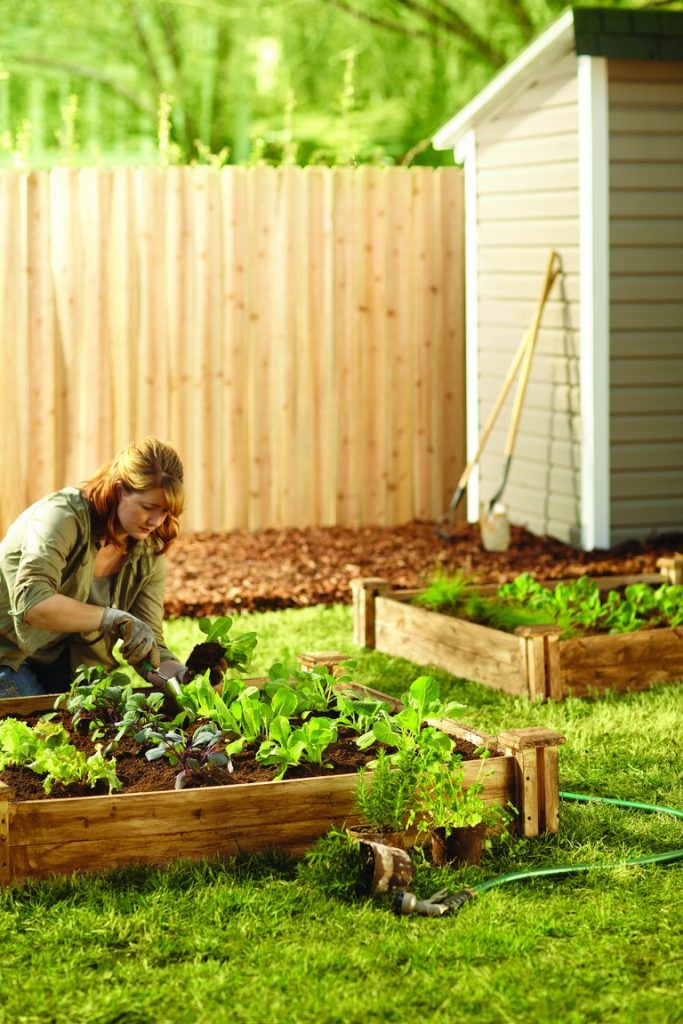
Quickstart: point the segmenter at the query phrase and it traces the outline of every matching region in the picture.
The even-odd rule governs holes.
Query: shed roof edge
[[[466,133],[479,121],[507,98],[508,93],[512,86],[522,88],[542,70],[565,54],[574,51],[574,12],[569,8],[547,29],[526,47],[504,68],[464,107],[433,136],[432,143],[435,149],[453,149]]]

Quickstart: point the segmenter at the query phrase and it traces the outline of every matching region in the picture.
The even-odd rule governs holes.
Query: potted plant
[[[356,807],[362,817],[361,824],[351,831],[351,835],[403,849],[409,847],[408,828],[413,818],[416,777],[414,751],[407,749],[399,750],[398,757],[381,748],[371,765],[361,769],[358,774],[358,780],[355,796]],[[368,767],[372,767],[372,773],[368,775]]]
[[[481,859],[484,840],[489,829],[505,825],[510,819],[504,807],[488,804],[482,796],[485,789],[483,777],[486,754],[484,750],[478,779],[465,788],[463,784],[464,769],[460,755],[453,753],[445,757],[430,759],[424,762],[414,798],[414,814],[417,821],[418,836],[423,833],[430,843],[432,863],[441,866],[454,863],[478,864]]]

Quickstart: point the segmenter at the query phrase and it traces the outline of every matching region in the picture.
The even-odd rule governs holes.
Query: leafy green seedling
[[[277,770],[274,780],[279,781],[283,779],[288,767],[297,766],[301,761],[306,745],[300,729],[293,730],[287,718],[283,716],[277,716],[271,722],[268,733],[268,739],[262,742],[255,755],[257,760],[262,764],[276,766]]]
[[[246,670],[258,641],[256,632],[248,632],[232,639],[229,635],[234,620],[229,616],[222,616],[212,621],[208,618],[201,618],[198,623],[199,628],[205,635],[205,643],[216,643],[223,649],[226,667],[242,671]]]
[[[230,773],[233,769],[231,755],[240,751],[244,742],[240,740],[227,746],[224,751],[217,749],[223,738],[220,731],[208,725],[198,728],[191,737],[182,730],[169,730],[165,732],[146,731],[145,740],[157,741],[157,745],[146,752],[145,756],[150,762],[166,756],[172,767],[180,767],[175,782],[175,789],[185,788],[187,782],[192,773],[200,773],[211,767],[226,767]]]

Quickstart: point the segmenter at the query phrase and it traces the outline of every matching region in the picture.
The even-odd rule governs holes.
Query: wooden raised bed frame
[[[512,634],[432,611],[410,603],[420,590],[393,590],[386,580],[374,577],[353,580],[354,643],[425,665],[433,665],[454,675],[514,694],[540,700],[561,700],[569,696],[586,696],[594,693],[645,689],[657,682],[671,682],[683,679],[683,627],[643,630],[632,633],[560,639],[561,630],[551,626],[520,627]],[[606,591],[634,583],[683,582],[683,556],[659,559],[660,575],[649,575],[596,578],[597,584]],[[479,586],[475,590],[484,596],[496,594],[497,584]],[[544,581],[545,585],[554,586],[561,581]]]
[[[9,788],[0,781],[0,886],[77,871],[100,871],[134,863],[165,864],[176,860],[231,856],[275,847],[297,856],[331,828],[358,821],[354,811],[355,774],[286,781],[242,784],[178,791],[22,801],[13,800]],[[527,837],[559,830],[558,748],[565,738],[542,727],[509,730],[494,738],[448,720],[437,723],[445,732],[488,747],[493,752],[485,765],[484,798],[490,803],[517,807],[516,829]],[[56,694],[41,697],[0,699],[0,717],[52,709]],[[334,664],[345,657],[333,652],[301,655],[303,665]],[[472,761],[464,763],[466,784],[475,780],[482,762]]]

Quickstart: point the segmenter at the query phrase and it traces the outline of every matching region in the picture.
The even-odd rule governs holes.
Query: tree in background
[[[480,89],[492,75],[564,8],[559,0],[372,0],[219,0],[0,0],[0,153],[7,162],[38,166],[62,162],[251,162],[259,160],[306,163],[447,162],[451,155],[433,152],[428,141],[433,132]]]

